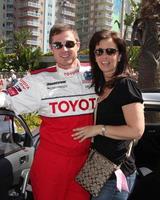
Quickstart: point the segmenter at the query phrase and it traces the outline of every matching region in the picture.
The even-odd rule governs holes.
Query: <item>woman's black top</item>
[[[112,125],[117,126],[126,124],[122,109],[122,106],[132,103],[137,102],[143,103],[142,95],[140,91],[137,86],[136,82],[132,79],[128,77],[118,79],[113,89],[109,95],[109,96],[99,103],[98,102],[97,115],[96,124],[107,125]],[[109,159],[116,164],[119,164],[124,161],[124,162],[121,167],[121,168],[123,172],[126,176],[132,174],[135,170],[136,169],[134,159],[133,150],[129,158],[126,159],[126,153],[128,150],[130,142],[130,140],[119,140],[113,139],[99,135],[94,138],[93,148],[94,147],[100,153],[107,157]]]

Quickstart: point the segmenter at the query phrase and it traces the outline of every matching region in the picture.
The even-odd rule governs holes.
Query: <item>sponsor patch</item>
[[[84,73],[83,71],[82,78],[82,83],[85,84],[91,84],[92,80],[92,72],[90,71],[85,71]],[[87,88],[88,88],[88,87],[87,86]]]
[[[9,95],[12,96],[14,96],[18,94],[19,93],[15,87],[9,87],[11,88],[7,88],[9,89],[7,90]]]
[[[23,91],[22,90],[20,86],[19,85],[15,85],[14,88],[16,88],[18,91],[19,92]]]
[[[85,71],[83,74],[85,80],[92,80],[92,72],[90,71]]]
[[[64,76],[67,77],[71,77],[76,74],[79,73],[79,69],[76,70],[72,72],[64,72]]]
[[[47,86],[56,85],[63,84],[67,82],[65,81],[57,81],[55,82],[47,83]]]
[[[30,88],[27,82],[25,82],[22,78],[19,82],[19,85],[24,89],[29,89]]]
[[[48,90],[52,90],[60,88],[66,88],[68,86],[66,85],[58,85],[60,86],[56,85],[58,86],[52,86],[54,87],[50,86],[52,87],[47,87]]]
[[[52,114],[56,115],[57,116],[65,116],[81,114],[86,114],[93,113],[94,108],[95,110],[96,102],[96,97],[94,97],[94,94],[88,94],[90,95],[85,95],[77,98],[77,96],[73,97],[67,97],[63,98],[55,99],[52,101],[48,102],[51,109]]]

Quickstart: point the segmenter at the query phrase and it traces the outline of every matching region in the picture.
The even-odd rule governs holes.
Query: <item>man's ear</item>
[[[80,48],[80,42],[77,42],[78,52]]]
[[[50,45],[49,43],[49,47],[52,52],[52,50],[51,43]]]

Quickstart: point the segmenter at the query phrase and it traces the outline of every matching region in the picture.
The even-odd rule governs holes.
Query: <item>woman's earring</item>
[[[119,55],[118,62],[122,61],[121,60],[121,55]]]

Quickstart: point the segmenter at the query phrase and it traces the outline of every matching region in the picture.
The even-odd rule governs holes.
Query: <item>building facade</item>
[[[16,2],[14,5],[15,10],[14,15],[15,20],[14,23],[14,27],[15,31],[17,31],[21,29],[26,29],[30,31],[31,33],[31,37],[28,41],[27,39],[27,44],[33,46],[33,47],[40,46],[42,50],[43,48],[43,44],[44,43],[40,42],[44,40],[44,36],[43,32],[44,28],[44,8],[45,6],[43,1],[35,0],[16,0]]]
[[[56,23],[60,23],[69,24],[74,26],[75,24],[75,20],[76,14],[75,16],[76,3],[75,5],[76,0],[56,0],[55,17],[56,18],[55,21]]]
[[[9,0],[5,1],[3,0],[3,3],[0,4],[0,34],[1,39],[7,41],[6,51],[8,52],[12,52],[10,48],[13,44],[13,38],[14,22],[14,8],[13,4],[14,0]]]
[[[85,49],[88,48],[88,44],[91,37],[94,32],[103,29],[111,29],[116,31],[123,32],[125,28],[124,26],[119,27],[119,25],[124,19],[125,13],[130,13],[130,5],[129,1],[121,0],[1,0],[0,7],[0,35],[1,39],[7,40],[8,48],[6,53],[11,53],[14,40],[13,35],[14,32],[24,28],[30,31],[32,35],[30,39],[26,42],[33,47],[39,46],[42,50],[45,53],[50,51],[49,44],[49,36],[50,28],[56,23],[63,23],[72,25],[76,27],[78,31],[80,37],[81,43],[81,49]],[[130,38],[131,28],[129,28],[127,38]],[[135,0],[136,2],[140,0]]]
[[[35,47],[39,46],[45,54],[50,50],[49,45],[49,32],[54,23],[63,23],[68,24],[75,25],[75,0],[19,0],[1,0],[0,7],[0,35],[1,39],[7,40],[8,47],[6,50],[7,53],[13,53],[13,48],[12,48],[14,44],[13,33],[21,29],[28,29],[31,33],[31,39],[27,40],[27,44]]]
[[[100,30],[104,29],[113,30],[119,32],[123,38],[124,34],[126,28],[124,24],[125,14],[130,14],[132,5],[131,7],[130,1],[122,0],[77,0],[76,3],[76,27],[78,31],[80,37],[81,43],[81,49],[87,49],[89,41],[94,32]],[[126,40],[130,41],[132,29],[132,27],[127,27]],[[141,1],[139,0],[135,0],[136,3]]]
[[[50,51],[49,42],[49,33],[51,28],[55,22],[55,13],[56,9],[55,11],[56,0],[55,1],[51,0],[46,0],[45,2],[44,17],[44,32],[43,32],[44,34],[43,47],[44,45],[43,52],[46,53]]]
[[[93,33],[96,31],[103,29],[103,28],[110,29],[112,28],[112,22],[113,4],[113,0],[87,0],[89,1],[82,0],[78,0],[76,6],[76,17],[77,15],[76,22],[76,26],[79,33],[80,38],[81,42],[81,48],[84,49],[88,48],[88,42],[90,39]]]

